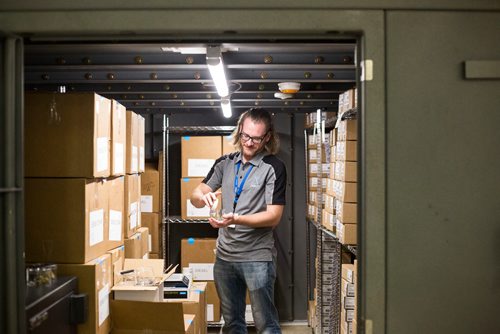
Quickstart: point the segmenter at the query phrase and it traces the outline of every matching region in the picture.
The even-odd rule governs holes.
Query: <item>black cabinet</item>
[[[86,306],[86,296],[77,295],[77,277],[58,277],[52,284],[38,287],[27,287],[26,296],[26,332],[39,334],[44,333],[56,333],[60,334],[73,333],[77,333],[77,322],[85,322],[87,313]]]

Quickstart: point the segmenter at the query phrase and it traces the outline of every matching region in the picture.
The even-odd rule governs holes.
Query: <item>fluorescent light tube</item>
[[[230,118],[232,115],[231,104],[229,99],[222,99],[221,102],[221,106],[224,118]]]
[[[224,66],[222,60],[222,55],[219,47],[207,47],[207,65],[215,85],[219,96],[224,97],[228,96],[229,92],[226,78],[224,70]]]

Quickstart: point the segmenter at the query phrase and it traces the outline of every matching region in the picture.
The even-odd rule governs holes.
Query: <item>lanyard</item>
[[[236,207],[239,197],[242,192],[244,184],[246,181],[248,177],[254,166],[255,165],[251,165],[248,169],[244,176],[239,185],[238,184],[238,173],[241,165],[241,161],[239,161],[236,165],[236,169],[234,183],[234,190],[235,196],[233,206],[233,212]]]

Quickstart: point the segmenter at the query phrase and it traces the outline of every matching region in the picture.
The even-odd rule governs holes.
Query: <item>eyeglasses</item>
[[[245,142],[249,141],[250,140],[255,144],[260,144],[265,138],[267,134],[267,132],[264,136],[260,137],[254,137],[250,136],[247,134],[243,132],[240,132],[240,138]]]

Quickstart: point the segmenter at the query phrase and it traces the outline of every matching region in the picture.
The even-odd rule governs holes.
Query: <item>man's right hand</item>
[[[201,198],[207,207],[212,208],[217,201],[218,201],[217,197],[221,195],[221,191],[217,191],[215,192],[209,192],[204,194]]]

